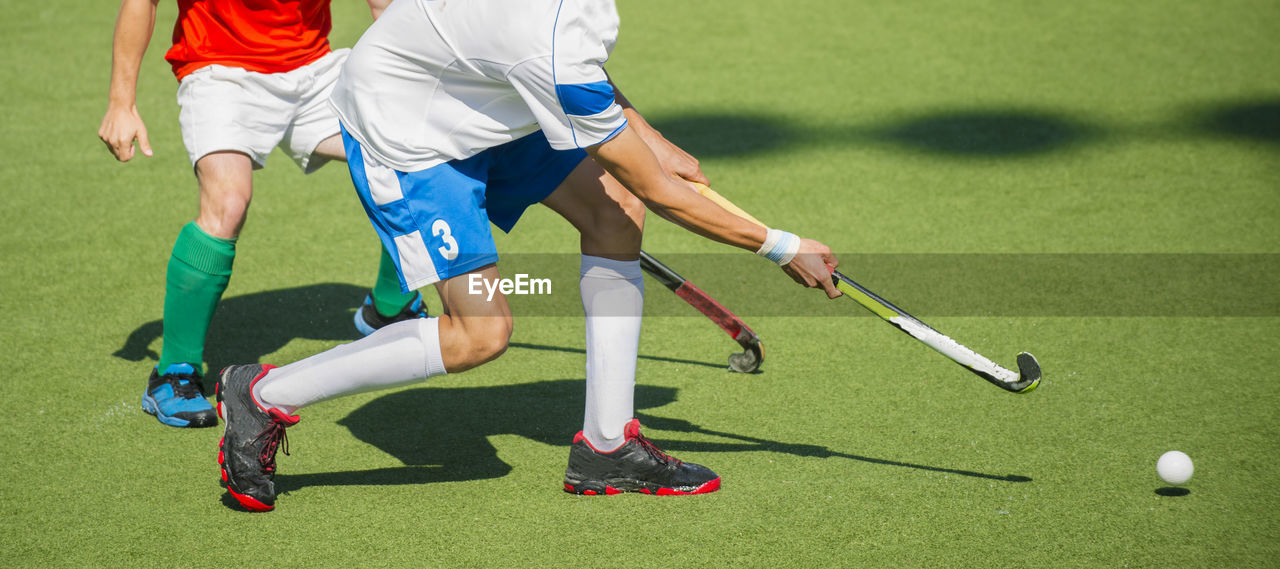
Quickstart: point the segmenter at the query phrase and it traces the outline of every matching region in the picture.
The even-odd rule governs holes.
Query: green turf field
[[[350,397],[307,408],[280,463],[278,510],[261,516],[238,511],[219,486],[215,454],[221,429],[166,429],[139,409],[140,391],[158,352],[165,263],[177,230],[195,214],[196,192],[176,121],[175,82],[163,60],[176,3],[164,0],[139,91],[156,156],[118,165],[95,136],[105,103],[115,2],[1,0],[3,45],[0,242],[0,458],[0,567],[199,567],[262,564],[295,567],[1276,567],[1280,562],[1280,373],[1280,256],[1280,4],[1256,1],[794,2],[621,1],[622,33],[610,73],[650,121],[698,156],[719,191],[773,225],[823,240],[843,257],[843,270],[962,342],[1008,366],[1019,349],[1037,354],[1047,374],[1039,390],[1023,398],[993,388],[844,300],[822,302],[761,260],[697,238],[651,216],[645,246],[744,316],[769,346],[763,372],[745,377],[723,370],[733,342],[651,280],[636,401],[648,435],[681,458],[708,465],[725,477],[721,492],[692,498],[576,497],[559,491],[570,438],[581,427],[583,322],[568,309],[518,317],[511,350],[491,366],[409,388]],[[288,363],[354,338],[349,316],[375,275],[377,246],[341,165],[304,177],[278,153],[257,176],[254,208],[240,241],[236,272],[210,334],[207,364]],[[509,253],[575,253],[570,227],[544,209],[531,212],[499,249]],[[1196,474],[1179,496],[1155,476],[1155,459],[1172,448],[1196,459]],[[334,44],[352,45],[368,19],[363,1],[336,1]],[[550,275],[570,308],[577,297],[573,266]]]

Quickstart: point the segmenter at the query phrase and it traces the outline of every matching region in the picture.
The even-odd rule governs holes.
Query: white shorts
[[[340,133],[338,118],[327,101],[349,50],[341,48],[316,61],[289,72],[266,74],[220,65],[212,65],[201,68],[184,77],[178,88],[179,120],[184,142],[193,166],[202,157],[216,151],[239,151],[251,157],[255,169],[262,168],[272,149],[279,145],[306,173],[314,172],[328,160],[312,154],[320,142]]]

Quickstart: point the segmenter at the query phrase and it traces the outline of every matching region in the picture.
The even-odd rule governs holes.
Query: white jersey
[[[330,99],[348,133],[376,160],[403,172],[419,171],[447,161],[466,158],[541,129],[554,149],[586,148],[607,140],[627,125],[603,68],[616,40],[619,22],[614,0],[397,0],[377,19],[352,50]]]

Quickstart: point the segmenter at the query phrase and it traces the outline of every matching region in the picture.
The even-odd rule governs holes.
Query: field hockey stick
[[[646,252],[641,251],[640,256],[641,268],[719,326],[743,348],[744,352],[731,354],[728,358],[729,367],[734,371],[748,373],[756,371],[763,361],[763,346],[758,336],[737,316],[713,298],[667,266]]]
[[[1014,393],[1028,393],[1037,387],[1042,375],[1040,366],[1035,357],[1026,352],[1019,353],[1016,359],[1019,371],[1015,373],[999,365],[941,333],[834,269],[831,276],[841,292],[898,329],[936,350],[980,377],[1001,388]],[[695,183],[698,192],[726,210],[763,227],[768,227],[707,186]]]

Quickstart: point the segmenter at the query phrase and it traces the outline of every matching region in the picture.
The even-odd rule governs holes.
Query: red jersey
[[[214,64],[236,67],[263,73],[287,72],[317,60],[330,52],[328,36],[331,29],[330,0],[178,0],[179,14],[173,32],[173,45],[165,55],[179,80],[196,69]]]

